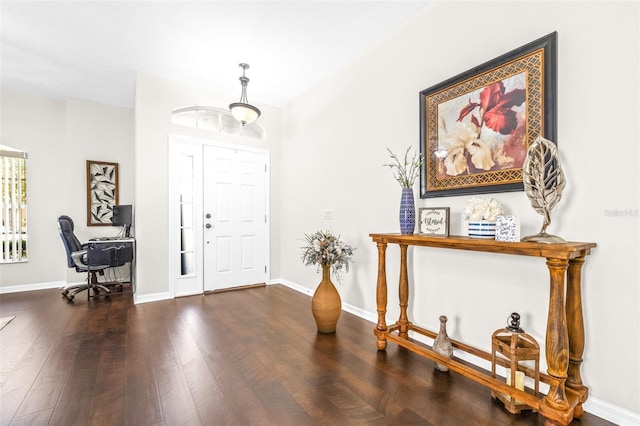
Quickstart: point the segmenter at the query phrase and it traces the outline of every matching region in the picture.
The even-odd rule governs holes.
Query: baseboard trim
[[[152,302],[173,299],[173,297],[170,293],[166,292],[162,292],[160,293],[154,293],[142,295],[134,294],[134,304],[139,304]]]
[[[0,287],[0,294],[28,291],[40,290],[66,287],[67,283],[63,281],[57,281],[53,282],[48,282],[33,284],[20,285],[6,286]]]
[[[609,421],[618,425],[631,426],[636,426],[640,425],[640,414],[609,403],[594,397],[591,397],[585,402],[584,407],[585,411]]]
[[[587,412],[618,425],[629,426],[640,426],[640,414],[590,396],[583,408]],[[360,308],[343,302],[343,310],[375,324],[377,323],[377,314],[366,311]],[[455,356],[476,366],[490,371],[491,367],[489,362],[470,355],[465,352],[455,351]],[[268,284],[281,284],[292,289],[308,295],[312,296],[313,291],[305,287],[287,280],[281,279],[273,280]],[[412,333],[411,337],[426,344],[432,344],[433,341],[424,336],[418,334]],[[544,390],[541,383],[541,390],[546,391]]]
[[[271,280],[266,284],[270,285],[277,284],[281,284],[292,289],[305,294],[309,296],[313,296],[313,290],[311,290],[305,287],[290,281],[283,279],[277,279],[275,280]]]

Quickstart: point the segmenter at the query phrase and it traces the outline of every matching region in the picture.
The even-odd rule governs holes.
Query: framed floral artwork
[[[118,163],[87,160],[86,163],[87,188],[87,226],[112,226],[113,206],[118,204]]]
[[[539,135],[551,140],[556,141],[556,127],[557,33],[554,32],[474,68],[420,92],[420,133],[421,153],[424,160],[421,169],[421,198],[515,191],[523,190],[522,166],[529,146]]]

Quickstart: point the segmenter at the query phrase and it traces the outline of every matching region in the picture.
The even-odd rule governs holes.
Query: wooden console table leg
[[[377,243],[378,253],[378,270],[376,296],[378,319],[376,327],[374,331],[377,337],[377,346],[378,350],[385,350],[387,346],[387,342],[386,338],[387,328],[386,324],[387,296],[386,267],[386,243]]]
[[[582,404],[588,399],[588,388],[583,384],[580,370],[583,359],[582,358],[584,351],[584,326],[581,293],[581,270],[585,260],[584,256],[569,261],[567,280],[566,309],[569,343],[569,359],[568,374],[566,386],[576,391],[579,395],[579,403],[574,410],[574,416],[579,417],[583,412]]]
[[[398,323],[399,325],[399,337],[407,339],[408,337],[409,323],[407,312],[409,291],[408,290],[407,252],[408,245],[404,244],[400,244],[400,267],[399,290],[399,297],[400,315]]]
[[[566,273],[569,261],[564,259],[547,258],[547,264],[550,274],[550,292],[546,339],[546,357],[550,379],[550,388],[547,396],[542,399],[540,405],[540,413],[547,418],[560,421],[564,424],[570,423],[572,417],[565,391],[565,383],[567,375],[569,352],[569,343],[564,298],[564,286]]]

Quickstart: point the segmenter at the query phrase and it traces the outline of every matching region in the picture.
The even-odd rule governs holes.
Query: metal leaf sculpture
[[[546,230],[551,222],[551,211],[560,201],[566,182],[556,145],[539,135],[529,148],[523,166],[523,177],[524,189],[535,211],[544,217],[542,228],[538,234],[524,237],[521,241],[530,241],[546,243],[565,243],[565,240],[557,236],[548,234]]]

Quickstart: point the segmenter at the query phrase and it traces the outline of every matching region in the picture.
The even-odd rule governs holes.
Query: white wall
[[[136,279],[137,285],[136,300],[155,300],[169,296],[168,197],[168,137],[171,132],[242,145],[257,147],[269,150],[271,166],[270,176],[271,188],[280,187],[280,164],[279,157],[281,114],[279,109],[258,105],[263,114],[257,122],[266,131],[266,140],[262,141],[204,131],[195,131],[171,125],[171,111],[180,107],[195,105],[226,108],[229,103],[234,102],[233,98],[190,86],[143,74],[138,74],[136,88],[135,122],[136,158],[136,192],[135,197],[136,215],[137,263]],[[280,200],[278,191],[271,191],[271,227],[277,229]],[[279,250],[279,235],[272,231],[271,236],[272,261],[271,275],[280,273],[274,268]]]
[[[110,227],[86,227],[86,160],[99,160],[119,163],[119,202],[124,204],[133,202],[133,111],[84,101],[60,101],[8,91],[1,91],[0,135],[2,144],[25,150],[29,155],[27,164],[28,244],[28,263],[0,264],[0,292],[60,285],[65,283],[82,281],[85,277],[66,267],[66,255],[57,230],[57,217],[63,214],[69,215],[74,221],[77,236],[82,241],[94,236],[115,235],[117,229]]]
[[[282,277],[313,290],[320,280],[315,268],[303,266],[299,259],[303,235],[328,226],[357,248],[353,269],[338,287],[344,302],[371,313],[376,311],[375,288],[377,269],[377,251],[367,234],[375,232],[399,232],[397,216],[401,190],[388,169],[380,166],[387,161],[386,146],[398,153],[419,143],[418,92],[553,31],[558,31],[558,144],[568,182],[563,199],[553,212],[550,231],[569,240],[598,242],[583,270],[583,289],[586,335],[583,376],[593,400],[605,401],[636,413],[640,412],[639,336],[638,209],[640,188],[638,175],[639,11],[638,2],[486,2],[436,1],[382,42],[287,107],[283,113],[282,173],[281,260]],[[505,325],[509,312],[521,312],[525,329],[544,345],[549,276],[543,259],[427,249],[410,249],[412,299],[408,312],[415,322],[436,331],[440,313],[448,316],[450,335],[489,351],[491,333]],[[523,192],[495,194],[510,212],[521,217],[523,235],[538,232],[542,218],[534,212]],[[387,251],[387,273],[390,285],[388,322],[397,319],[398,248],[391,245]],[[417,207],[449,206],[453,215],[452,233],[459,234],[459,215],[469,197],[450,197],[417,201]],[[607,213],[615,209],[636,212],[631,216],[612,216]],[[324,209],[333,209],[334,221],[323,220]]]

